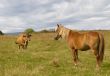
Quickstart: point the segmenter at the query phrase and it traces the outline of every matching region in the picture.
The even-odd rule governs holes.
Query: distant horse
[[[20,46],[21,47],[24,49],[26,49],[28,45],[28,41],[32,40],[30,39],[31,35],[29,34],[20,34],[20,35],[15,42],[17,44],[18,44],[20,50]]]
[[[104,51],[104,38],[102,34],[97,32],[91,32],[93,31],[89,32],[79,33],[80,32],[73,31],[67,28],[66,28],[60,24],[57,24],[57,30],[56,28],[57,37],[56,35],[55,40],[59,40],[57,39],[62,38],[66,39],[67,42],[72,51],[72,53],[74,60],[74,64],[77,65],[78,59],[78,50],[85,51],[91,49],[92,49],[94,54],[96,57],[97,64],[96,67],[100,67],[101,62],[103,61]]]

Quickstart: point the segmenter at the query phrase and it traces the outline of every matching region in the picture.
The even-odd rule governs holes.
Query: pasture
[[[17,45],[15,43],[17,36],[10,36],[8,35],[0,36],[0,76],[109,76],[110,74],[110,31],[98,31],[103,33],[105,38],[105,54],[103,63],[100,70],[98,72],[96,69],[96,62],[95,57],[92,52],[91,50],[85,51],[79,51],[79,55],[80,63],[76,68],[73,63],[73,59],[71,53],[71,51],[64,40],[57,40],[59,41],[54,40],[55,34],[56,33],[39,33],[33,34],[31,39],[32,39],[29,43],[29,44],[28,48],[24,50],[22,49],[19,50]]]

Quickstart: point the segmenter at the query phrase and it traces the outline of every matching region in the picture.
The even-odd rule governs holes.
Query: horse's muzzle
[[[53,39],[57,40],[62,36],[60,35],[58,35]]]
[[[56,38],[55,36],[54,40],[58,40],[57,36]]]

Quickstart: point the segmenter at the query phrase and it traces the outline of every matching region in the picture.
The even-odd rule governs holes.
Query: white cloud
[[[23,1],[15,0],[0,0],[0,30],[2,30],[4,32],[13,32],[22,31],[26,29],[27,28],[33,28],[36,30],[47,28],[51,28],[55,27],[57,23],[59,23],[63,24],[67,27],[75,29],[110,29],[110,9],[110,1],[108,0],[43,0],[45,1],[37,0],[21,0]]]
[[[92,17],[82,20],[85,22],[95,22],[102,21],[108,18],[106,17]]]

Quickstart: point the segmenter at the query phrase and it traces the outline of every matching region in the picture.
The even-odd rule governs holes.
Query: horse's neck
[[[67,39],[70,31],[71,30],[66,28],[65,31],[65,39]]]

